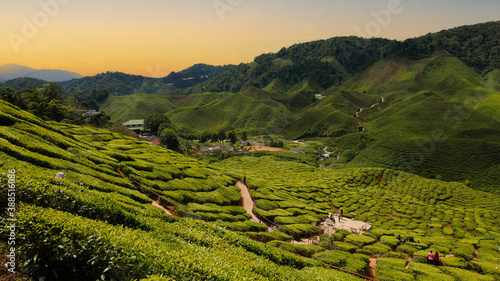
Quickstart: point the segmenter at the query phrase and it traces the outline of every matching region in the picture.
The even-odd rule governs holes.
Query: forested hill
[[[234,65],[215,66],[203,64],[197,64],[179,72],[172,72],[164,78],[154,78],[136,75],[132,75],[119,72],[108,72],[96,75],[73,80],[61,83],[64,89],[67,94],[85,93],[89,93],[94,90],[103,89],[107,89],[111,95],[115,95],[119,96],[137,93],[155,94],[158,93],[168,93],[173,92],[177,89],[182,89],[193,86],[234,67]]]
[[[500,21],[491,22],[473,25],[457,27],[452,29],[445,30],[435,33],[431,33],[417,38],[405,40],[401,45],[401,53],[409,58],[423,58],[431,56],[435,51],[446,51],[456,57],[479,73],[500,68]]]
[[[172,72],[167,76],[161,79],[162,83],[170,84],[178,89],[183,89],[188,88],[205,81],[212,77],[216,76],[233,68],[237,66],[231,65],[215,66],[204,64],[196,64],[186,69],[178,72]]]
[[[254,62],[247,64],[240,64],[236,68],[185,91],[186,94],[209,92],[237,92],[246,87],[264,88],[274,81],[279,81],[284,85],[284,92],[298,83],[308,78],[325,88],[342,81],[365,69],[382,58],[397,51],[400,45],[398,41],[377,38],[369,40],[353,37],[336,37],[330,39],[298,44],[282,49],[276,53],[263,54],[255,58]]]
[[[432,56],[437,51],[445,51],[455,56],[479,73],[500,67],[500,21],[464,26],[429,34],[416,38],[399,41],[376,38],[372,39],[365,39],[357,37],[339,37],[294,45],[287,48],[282,48],[279,52],[260,55],[250,64],[241,64],[236,68],[185,91],[184,94],[190,94],[206,92],[239,92],[243,87],[254,86],[262,89],[273,82],[279,82],[284,92],[303,80],[309,79],[319,83],[322,87],[327,88],[347,79],[364,70],[376,62],[393,54],[412,59],[420,59]]]
[[[107,72],[98,75],[85,77],[80,79],[76,79],[63,83],[61,83],[66,93],[67,94],[71,94],[83,92],[83,93],[90,92],[97,89],[106,89],[113,95],[127,95],[139,92],[152,94],[161,91],[166,91],[169,87],[158,79],[136,75],[132,75],[119,72]]]

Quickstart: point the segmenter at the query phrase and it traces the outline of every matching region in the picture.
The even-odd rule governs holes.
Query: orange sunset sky
[[[382,37],[401,40],[462,25],[500,20],[500,0],[471,1],[428,0],[314,0],[310,1],[282,0],[147,0],[140,1],[124,0],[42,0],[38,1],[18,0],[0,0],[1,10],[0,64],[13,63],[39,69],[59,69],[77,72],[83,75],[94,75],[108,70],[161,78],[172,71],[179,71],[197,63],[206,63],[216,65],[250,62],[259,54],[278,51],[281,47],[303,42],[339,36],[353,35]]]

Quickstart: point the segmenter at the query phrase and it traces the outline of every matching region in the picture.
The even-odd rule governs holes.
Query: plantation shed
[[[144,131],[144,119],[138,119],[134,120],[130,120],[126,122],[122,123],[122,125],[133,131]]]

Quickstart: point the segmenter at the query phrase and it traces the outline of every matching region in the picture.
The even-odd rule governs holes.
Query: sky
[[[0,0],[0,64],[13,63],[39,69],[59,69],[73,71],[83,75],[93,75],[108,71],[118,71],[126,73],[154,77],[163,77],[174,71],[179,71],[197,63],[217,65],[246,63],[263,53],[278,52],[281,48],[299,43],[340,36],[382,37],[391,39],[402,40],[458,26],[500,20],[500,0],[463,1],[459,0],[190,0]]]

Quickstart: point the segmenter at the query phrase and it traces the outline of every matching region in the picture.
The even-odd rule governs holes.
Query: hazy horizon
[[[198,63],[217,65],[247,63],[262,53],[277,52],[281,48],[295,44],[341,36],[381,37],[391,39],[402,40],[460,26],[499,20],[500,2],[491,0],[476,1],[422,0],[397,1],[360,0],[355,3],[341,0],[319,0],[312,2],[294,0],[254,1],[237,0],[145,1],[122,0],[98,1],[65,0],[11,1],[0,0],[9,13],[0,17],[3,34],[0,44],[0,50],[4,55],[0,60],[0,65],[12,63],[38,69],[57,69],[75,72],[85,76],[111,71],[154,77],[163,77],[174,71],[179,71]]]

